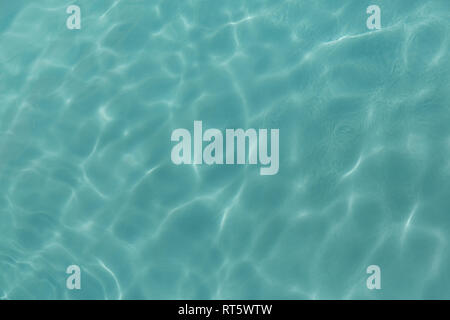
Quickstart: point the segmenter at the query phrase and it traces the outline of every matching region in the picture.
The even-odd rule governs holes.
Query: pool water
[[[450,299],[450,58],[450,1],[389,0],[294,0],[274,1],[152,0],[56,1],[0,0],[0,298],[9,299]],[[279,172],[274,175],[259,175],[259,167],[248,165],[175,165],[171,160],[171,133],[178,128],[192,129],[194,121],[203,121],[203,128],[279,129]],[[81,30],[66,28],[67,6],[75,4],[81,8]],[[368,30],[366,7],[375,4],[381,8],[381,30]],[[72,264],[81,268],[81,290],[68,290],[66,268]],[[369,265],[380,266],[381,289],[369,290],[366,285]]]

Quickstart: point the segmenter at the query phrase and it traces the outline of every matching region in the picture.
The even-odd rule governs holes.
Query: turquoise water
[[[114,0],[108,1],[0,0],[0,297],[10,299],[412,299],[450,298],[450,94],[449,84],[450,0],[236,1]],[[192,128],[194,119],[203,121],[204,128],[280,128],[280,171],[274,176],[261,176],[256,166],[194,165],[175,166],[170,159],[172,131],[177,128]],[[81,267],[81,290],[66,289],[66,267],[74,264]],[[81,7],[81,30],[66,29],[67,7],[73,3]],[[368,30],[366,8],[374,3],[380,6],[382,30]],[[381,290],[369,290],[366,285],[368,265],[381,267]]]

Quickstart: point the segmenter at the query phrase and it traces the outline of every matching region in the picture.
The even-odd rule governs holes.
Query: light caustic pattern
[[[296,299],[352,298],[450,298],[450,209],[449,0],[376,0],[382,11],[382,30],[367,30],[367,8],[373,1],[348,0],[336,1],[151,1],[76,1],[82,12],[82,29],[67,30],[67,4],[60,0],[24,1],[0,1],[0,298],[116,299],[151,298],[257,298]],[[206,128],[280,128],[280,169],[276,176],[260,176],[253,166],[174,165],[170,159],[172,130],[191,127],[194,120],[201,120]],[[66,289],[66,267],[76,264],[82,268],[81,290]],[[368,290],[366,268],[373,264],[381,266],[382,290]]]

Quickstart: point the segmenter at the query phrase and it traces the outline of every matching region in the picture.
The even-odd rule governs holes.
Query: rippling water
[[[0,0],[0,297],[11,299],[164,299],[235,299],[450,298],[450,177],[449,0],[397,0],[287,1],[138,0],[76,1],[81,8],[82,30],[67,30],[67,2],[52,0]],[[192,128],[193,120],[201,120],[208,128],[280,128],[280,172],[273,176],[260,176],[255,166],[175,166],[170,160],[172,129]],[[372,32],[366,28],[366,8],[373,3],[381,6],[382,30]],[[82,269],[82,290],[66,290],[66,267],[75,263]],[[372,264],[381,266],[382,290],[368,290],[366,268]]]

